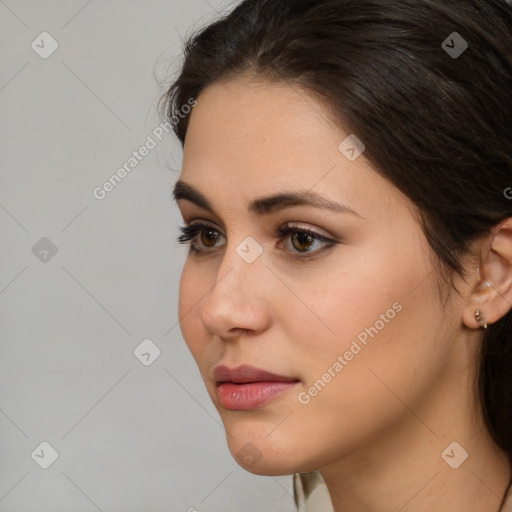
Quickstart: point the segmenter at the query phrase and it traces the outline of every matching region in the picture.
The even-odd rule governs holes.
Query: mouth
[[[273,373],[250,366],[244,365],[234,369],[229,368],[226,366],[219,366],[214,369],[214,378],[220,403],[224,407],[231,410],[251,410],[263,406],[297,385],[300,381],[294,378]]]

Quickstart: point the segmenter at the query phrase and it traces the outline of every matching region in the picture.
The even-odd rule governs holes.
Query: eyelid
[[[296,222],[291,221],[284,224],[276,229],[276,233],[284,236],[291,231],[295,231],[306,232],[314,236],[323,241],[328,242],[337,243],[337,241],[329,236],[318,232],[313,229],[304,226]],[[199,230],[204,227],[208,227],[220,233],[224,236],[217,226],[209,221],[199,219],[196,221],[195,219],[188,222],[186,220],[184,228],[196,228]]]
[[[296,221],[288,221],[281,226],[275,229],[277,233],[288,228],[291,229],[299,230],[308,232],[320,238],[324,237],[323,238],[333,242],[337,241],[332,238],[327,234],[322,234],[307,226],[302,225]],[[201,219],[193,219],[189,221],[184,219],[185,227],[199,227],[197,228],[205,227],[209,227],[223,234],[216,224],[210,221]]]
[[[287,230],[292,230],[310,233],[311,234],[325,241],[336,242],[330,235],[320,233],[314,229],[303,225],[297,222],[291,221],[286,223],[277,229],[277,232],[281,232]]]

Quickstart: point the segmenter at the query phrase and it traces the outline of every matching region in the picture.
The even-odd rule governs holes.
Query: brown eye
[[[317,256],[331,249],[340,242],[328,238],[315,232],[300,226],[293,226],[289,224],[280,227],[277,231],[278,238],[287,240],[288,250],[294,258],[299,258],[303,260]]]
[[[307,252],[314,243],[314,239],[309,233],[305,232],[294,232],[291,239],[294,247],[301,252]]]
[[[303,259],[304,260],[329,250],[341,242],[339,242],[328,238],[312,231],[296,226],[284,225],[277,230],[276,238],[282,240],[287,240],[288,249],[284,249],[293,255],[291,257]],[[190,251],[197,254],[210,252],[207,249],[214,249],[220,246],[216,243],[225,236],[212,226],[201,222],[198,222],[179,227],[182,233],[177,239],[178,242],[184,244],[190,242]],[[320,245],[320,248],[315,250],[315,245]]]
[[[203,229],[200,234],[201,242],[206,247],[213,247],[218,238],[218,232],[212,229]]]

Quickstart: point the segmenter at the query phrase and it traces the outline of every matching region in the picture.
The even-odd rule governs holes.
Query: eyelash
[[[306,259],[314,257],[332,248],[340,242],[332,240],[310,230],[303,228],[290,226],[288,224],[281,227],[277,230],[278,236],[275,237],[279,239],[298,233],[303,233],[307,234],[316,240],[326,243],[327,245],[322,248],[315,251],[311,251],[303,252],[297,251],[296,254],[313,254],[309,256],[293,256],[298,259]],[[193,241],[196,236],[206,229],[219,233],[214,227],[208,224],[200,222],[180,226],[179,228],[182,234],[177,238],[177,242],[184,245],[190,241],[190,253],[205,253],[214,248],[204,249],[200,249],[195,245]]]

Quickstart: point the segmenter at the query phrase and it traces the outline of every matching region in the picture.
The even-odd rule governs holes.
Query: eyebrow
[[[255,199],[251,201],[248,208],[249,212],[259,215],[265,215],[277,212],[290,207],[299,206],[310,206],[324,209],[340,213],[349,213],[359,217],[361,216],[347,206],[337,202],[317,193],[310,191],[293,191],[289,192],[279,192],[268,196]],[[174,201],[185,199],[210,212],[216,214],[211,203],[201,192],[191,185],[179,179],[175,185],[172,194]]]

